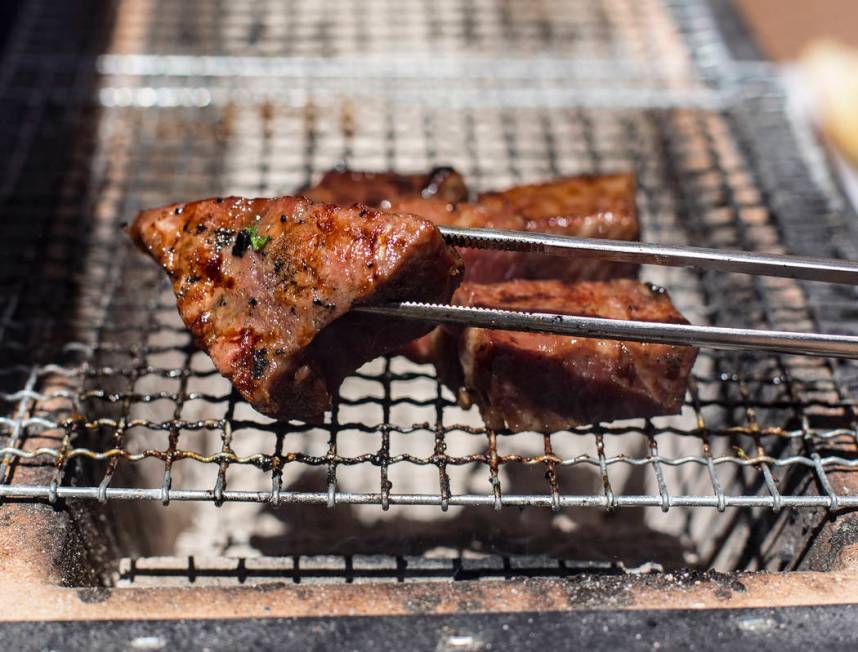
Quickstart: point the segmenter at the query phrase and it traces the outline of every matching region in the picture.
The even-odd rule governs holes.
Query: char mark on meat
[[[489,428],[549,432],[601,421],[672,414],[680,410],[697,350],[692,347],[484,329],[473,327],[442,326],[422,340],[425,354],[434,360],[441,380],[451,388],[464,406],[476,404]],[[687,324],[663,290],[632,280],[620,279],[611,281],[570,283],[548,280],[518,280],[494,284],[464,283],[455,294],[452,302],[459,305],[545,312],[619,319]]]
[[[401,198],[412,197],[438,198],[446,202],[459,202],[467,199],[468,191],[462,175],[449,166],[443,166],[432,169],[427,173],[403,175],[393,172],[371,172],[342,169],[333,169],[325,173],[317,184],[298,192],[313,201],[345,205],[351,205],[357,203],[375,207],[386,205]]]
[[[331,405],[332,396],[345,376],[367,361],[428,332],[430,325],[350,313],[351,306],[410,300],[447,303],[461,278],[461,260],[430,221],[414,216],[392,214],[373,209],[316,204],[304,198],[248,199],[232,197],[170,206],[142,212],[129,229],[134,241],[164,267],[172,281],[179,313],[200,346],[208,352],[219,372],[231,380],[242,396],[264,414],[281,419],[319,420]]]
[[[443,226],[512,230],[580,237],[622,240],[639,239],[640,229],[636,208],[634,174],[620,174],[572,176],[544,183],[515,186],[506,190],[481,194],[477,203],[453,203],[437,197],[405,197],[391,203],[390,211],[417,214]],[[465,282],[491,283],[516,279],[604,280],[620,277],[635,277],[637,265],[584,257],[548,256],[529,252],[460,248],[465,264]],[[405,346],[401,353],[416,362],[425,363],[430,346],[427,342],[418,341]]]

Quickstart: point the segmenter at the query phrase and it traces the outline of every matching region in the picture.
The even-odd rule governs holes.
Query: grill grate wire
[[[142,207],[205,195],[286,193],[341,161],[358,168],[425,169],[440,162],[458,167],[476,190],[569,173],[636,169],[644,236],[652,241],[819,255],[846,253],[857,241],[842,220],[849,210],[807,173],[804,151],[777,83],[730,60],[702,2],[533,3],[533,11],[509,2],[407,3],[417,17],[402,30],[368,28],[368,20],[395,25],[389,5],[372,1],[365,17],[349,2],[266,5],[267,21],[259,22],[250,3],[219,12],[185,10],[185,3],[116,3],[117,23],[106,55],[92,59],[64,41],[48,56],[43,31],[61,30],[62,13],[28,2],[1,73],[0,138],[7,152],[0,195],[7,225],[0,272],[2,302],[0,384],[0,498],[185,501],[390,505],[578,507],[692,507],[819,508],[834,510],[858,506],[858,496],[838,492],[830,476],[858,467],[852,363],[787,356],[702,351],[682,416],[587,426],[570,433],[512,435],[486,430],[474,414],[461,411],[430,370],[391,356],[374,361],[347,380],[324,427],[271,422],[249,409],[190,341],[161,272],[131,248],[119,226]],[[678,307],[697,324],[849,332],[849,290],[776,279],[654,268],[646,278],[668,286]],[[432,490],[411,491],[408,474],[431,470]],[[311,490],[296,482],[308,468],[322,475]],[[545,478],[525,486],[511,481],[522,469]],[[407,42],[409,55],[397,63],[384,58]],[[644,473],[643,491],[629,478]],[[816,478],[807,486],[792,476]]]

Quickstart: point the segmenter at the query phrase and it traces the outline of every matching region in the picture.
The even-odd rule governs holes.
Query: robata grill
[[[3,635],[38,641],[157,648],[180,644],[230,648],[242,640],[307,647],[316,636],[355,647],[412,643],[436,649],[488,649],[570,637],[596,645],[629,647],[722,641],[763,647],[853,637],[846,604],[858,601],[856,406],[858,366],[851,360],[745,351],[702,350],[681,416],[600,424],[550,435],[488,431],[474,411],[461,411],[430,369],[397,357],[375,360],[346,381],[325,427],[270,422],[246,405],[191,343],[161,271],[133,249],[120,227],[141,208],[208,195],[285,195],[335,165],[409,172],[450,163],[478,190],[566,174],[635,170],[644,241],[858,260],[857,224],[807,126],[793,115],[772,68],[758,59],[728,6],[719,2],[329,1],[308,3],[120,1],[21,4],[10,20],[0,75],[0,202],[4,223],[0,247],[0,601],[3,620],[28,622]],[[698,325],[856,335],[853,287],[683,268],[646,267],[643,277],[667,287],[679,309]],[[62,630],[39,620],[75,621]]]

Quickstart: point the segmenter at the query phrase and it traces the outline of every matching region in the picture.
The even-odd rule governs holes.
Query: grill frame
[[[3,368],[12,390],[1,395],[13,415],[0,420],[6,439],[0,471],[0,498],[57,501],[68,499],[241,502],[381,505],[487,506],[600,507],[650,506],[666,511],[675,507],[817,509],[835,512],[858,506],[846,469],[855,467],[854,364],[818,361],[825,398],[816,398],[817,384],[796,378],[805,363],[783,356],[750,357],[733,354],[708,355],[710,369],[695,379],[699,387],[726,373],[718,400],[693,394],[687,404],[696,426],[676,429],[650,423],[586,427],[578,435],[552,435],[541,453],[520,461],[497,450],[513,436],[471,428],[454,428],[442,418],[451,403],[439,387],[427,406],[442,415],[440,424],[411,428],[415,436],[434,436],[434,452],[416,460],[390,454],[391,442],[409,434],[390,422],[392,384],[432,376],[421,371],[396,371],[390,358],[362,378],[383,387],[382,420],[374,425],[331,422],[326,453],[309,456],[298,446],[279,457],[241,457],[230,452],[242,424],[268,431],[280,441],[300,426],[269,427],[252,419],[190,420],[181,418],[181,403],[197,400],[182,388],[195,374],[189,342],[167,346],[186,360],[180,367],[148,368],[145,357],[159,352],[117,340],[109,312],[123,309],[122,288],[130,272],[149,273],[115,231],[120,220],[134,214],[152,181],[132,173],[104,223],[85,217],[95,234],[84,239],[86,254],[65,259],[96,266],[97,280],[120,290],[85,298],[82,337],[63,342],[64,317],[37,312],[33,321],[19,321],[30,291],[56,279],[40,272],[33,278],[18,274],[3,326],[14,333],[3,342],[26,362]],[[783,92],[766,66],[735,63],[715,34],[704,3],[667,4],[691,57],[680,73],[658,74],[659,61],[647,71],[626,61],[606,60],[603,67],[546,58],[535,81],[524,77],[517,61],[468,60],[467,82],[474,86],[501,77],[488,92],[463,85],[448,63],[435,69],[392,65],[373,58],[359,83],[341,85],[360,68],[335,58],[304,58],[297,61],[248,59],[249,72],[237,81],[231,55],[203,62],[192,56],[110,54],[94,61],[20,54],[6,59],[4,94],[29,110],[60,111],[72,125],[89,111],[100,113],[92,128],[121,131],[121,115],[132,116],[125,128],[145,128],[149,111],[197,116],[229,110],[245,117],[257,109],[264,125],[256,136],[263,153],[277,146],[272,119],[264,119],[267,104],[284,102],[289,115],[337,112],[342,134],[354,131],[341,107],[358,103],[367,89],[382,96],[389,133],[395,133],[394,111],[425,111],[434,121],[444,108],[460,111],[472,134],[466,175],[480,186],[500,184],[481,164],[475,115],[491,106],[498,110],[511,180],[534,174],[519,167],[539,158],[522,156],[515,134],[517,115],[537,115],[548,122],[568,112],[586,153],[571,159],[586,171],[612,168],[610,144],[643,128],[658,152],[655,169],[642,160],[643,144],[625,153],[641,175],[645,210],[659,214],[659,182],[647,187],[647,176],[670,180],[673,218],[687,217],[685,237],[743,247],[760,246],[760,236],[737,216],[747,209],[764,209],[763,237],[781,234],[774,244],[804,255],[852,255],[858,241],[851,233],[851,213],[829,179],[812,179],[806,169],[808,158],[820,159],[820,152],[788,113]],[[678,272],[675,280],[703,285],[710,299],[725,287],[732,296],[761,298],[761,313],[747,325],[798,323],[827,332],[843,329],[848,311],[844,291],[807,284],[769,285],[761,279],[686,277]],[[132,461],[122,441],[130,429],[142,426],[171,435],[165,448],[147,448],[141,458],[165,461],[160,483],[143,487],[111,487],[112,473],[96,477],[87,466],[93,458]],[[718,164],[723,206],[734,214],[725,236],[717,222],[689,219],[717,210],[692,175],[670,159],[683,156],[684,136],[670,138],[675,127],[685,127],[715,161],[738,150],[737,169]],[[179,382],[178,416],[168,420],[135,419],[128,410],[165,399],[156,392],[110,391],[115,380],[138,378],[150,372]],[[414,463],[438,467],[438,492],[394,493],[388,485],[391,466]],[[547,478],[543,493],[506,492],[501,479],[505,463],[544,466]],[[208,487],[172,488],[172,466],[184,457],[217,467],[217,479]],[[270,472],[271,490],[228,490],[227,469],[242,461]],[[562,493],[557,485],[558,468],[597,468],[601,493]],[[282,472],[295,464],[325,469],[328,483],[317,491],[290,491],[282,487]],[[369,463],[378,471],[379,491],[341,491],[337,482],[338,468]],[[336,455],[338,439],[360,426],[380,432],[381,447],[360,457]],[[473,463],[490,472],[485,491],[451,492],[446,468]],[[612,486],[610,472],[615,465],[650,469],[651,493],[624,493]],[[443,454],[444,437],[454,430],[485,440],[485,451],[470,457]],[[180,447],[181,431],[220,429],[221,451],[211,454]],[[674,467],[693,468],[692,475],[709,481],[697,492],[675,491],[664,473]],[[557,437],[592,438],[592,450],[583,457],[555,457]],[[153,280],[148,301],[131,300],[137,308],[157,314],[169,308],[162,282]],[[659,454],[659,441],[692,437],[703,453],[694,455]],[[9,481],[10,468],[33,462],[54,467],[33,482]],[[604,447],[633,436],[644,437],[648,448],[639,455],[609,455]],[[293,187],[307,181],[324,166],[305,152],[292,171]],[[755,477],[737,489],[718,477],[719,469],[755,469]],[[798,288],[806,299],[791,316],[770,300]],[[723,426],[709,427],[700,412],[714,402],[729,415]],[[40,120],[32,114],[13,150],[35,143]],[[612,67],[643,76],[642,89],[603,75]],[[340,159],[360,161],[359,138],[343,138]],[[747,185],[727,178],[748,175],[760,198],[747,205],[740,195]],[[396,139],[376,148],[389,167],[396,167]],[[95,152],[92,164],[95,180],[110,165],[106,151]],[[621,134],[599,142],[600,121],[610,118]],[[721,306],[713,316],[733,324],[749,317]],[[95,188],[88,188],[81,209],[102,210]],[[809,238],[802,222],[809,213],[826,219]],[[310,74],[332,80],[317,90],[299,87]],[[546,173],[557,173],[556,142],[548,147]],[[158,144],[142,141],[148,152],[133,154],[138,162],[160,152]],[[252,183],[263,189],[272,184],[270,165]],[[175,149],[181,167],[201,151]],[[135,362],[113,368],[108,362],[125,353]],[[79,89],[98,82],[96,103]],[[23,71],[39,81],[30,87],[16,83]],[[173,180],[170,193],[188,192],[186,181]],[[61,239],[74,222],[53,222]],[[230,394],[225,413],[234,415],[240,403]],[[438,85],[437,93],[424,93],[425,75]],[[286,92],[271,87],[274,80],[297,85]],[[804,472],[804,483],[785,476],[792,468]],[[446,162],[427,150],[425,166]],[[14,196],[15,175],[7,175],[7,193]],[[321,138],[310,129],[308,143],[317,148]],[[38,265],[37,251],[28,253],[30,270]],[[841,234],[833,251],[825,234]],[[398,85],[371,84],[376,78],[397,80]],[[197,174],[221,182],[220,171]],[[32,330],[47,341],[34,348]],[[557,80],[572,78],[568,89],[557,88]],[[202,64],[205,84],[194,83]],[[789,416],[759,416],[766,409]],[[667,235],[668,227],[655,225],[657,235]],[[801,454],[783,452],[801,443]],[[785,144],[773,155],[775,140]],[[785,181],[794,187],[783,197]]]
[[[5,641],[21,641],[20,647],[92,646],[93,641],[116,648],[200,645],[227,650],[251,642],[266,646],[329,646],[334,639],[355,647],[401,648],[404,644],[442,650],[509,646],[518,641],[554,643],[560,637],[594,647],[699,647],[714,639],[756,648],[795,649],[856,641],[853,604],[857,595],[851,515],[802,510],[797,514],[821,542],[821,558],[807,565],[813,549],[798,552],[793,567],[828,571],[777,573],[615,573],[596,564],[567,573],[531,576],[503,559],[503,581],[400,582],[396,560],[397,581],[350,584],[349,559],[342,560],[345,572],[341,585],[315,585],[298,570],[265,587],[244,585],[239,571],[232,586],[116,588],[102,578],[78,578],[66,566],[97,550],[82,550],[79,539],[89,517],[97,534],[87,544],[96,549],[108,540],[98,501],[64,500],[60,494],[54,507],[32,498],[3,498],[0,508],[0,552],[4,571],[0,576],[0,630]],[[32,230],[0,241],[0,263],[0,296],[4,302],[0,333],[0,350],[9,362],[0,375],[0,391],[16,395],[7,412],[23,419],[44,390],[37,372],[42,368],[54,391],[64,378],[50,375],[71,366],[90,350],[82,341],[63,349],[62,328],[65,302],[36,314],[26,338],[14,328],[18,297],[36,292],[45,278],[72,290],[77,285],[43,267],[46,259],[26,246]],[[86,187],[90,156],[77,156],[79,175],[68,174],[69,161],[4,162],[0,199],[7,213],[15,177],[41,169],[49,179],[68,177],[65,192],[80,193],[80,204],[68,210],[47,210],[52,194],[33,199],[19,193],[13,214],[38,227],[49,219],[53,236],[74,239],[81,215],[88,215],[97,190]],[[63,83],[52,73],[38,76],[39,90],[18,89],[34,111],[16,135],[21,146],[38,137],[39,121],[51,110],[44,101],[49,95],[61,102],[52,115],[81,128],[82,105],[68,102],[68,94],[85,98],[84,86],[94,81],[91,64],[58,64],[56,70],[76,71]],[[74,21],[75,2],[52,3],[53,20],[37,20],[47,4],[34,0],[25,6],[23,25],[38,25],[48,38],[29,42],[18,30],[8,52],[47,50],[65,57],[80,51],[97,52],[99,41]],[[848,254],[855,242],[850,209],[839,205],[836,191],[824,197],[819,210],[817,191],[777,213],[778,220],[801,221],[807,209],[823,217],[829,230],[845,236],[820,243],[790,231],[790,250],[811,255],[830,255],[832,246]],[[715,31],[707,8],[717,8],[722,35],[737,33],[730,14],[725,28],[719,17],[727,4],[713,0],[709,3],[670,3],[671,10],[687,18],[692,43],[705,46]],[[756,142],[755,130],[773,119],[790,137],[809,138],[808,132],[780,113],[768,117],[751,103],[743,108],[755,119],[742,129],[749,144]],[[16,460],[15,482],[48,487],[53,467]],[[754,65],[734,67],[730,74],[754,84],[764,98],[771,89],[770,70]],[[810,139],[808,148],[788,146],[788,163],[799,171],[797,185],[808,183],[806,162],[821,155]],[[695,50],[695,60],[710,84],[725,73],[711,69],[723,49],[718,43]],[[840,307],[824,298],[810,309],[821,328],[837,328]],[[853,395],[854,366],[845,363],[831,369],[844,396]],[[46,261],[63,269],[81,269],[84,258],[78,246],[69,254],[51,255]],[[28,447],[57,444],[18,427],[19,440]],[[850,488],[852,475],[830,474],[834,489]],[[715,522],[756,511],[772,514],[770,508],[735,510]],[[834,187],[823,166],[823,177],[812,180],[823,188]],[[12,65],[5,57],[0,75],[7,83]],[[194,558],[187,559],[188,582],[194,583]],[[123,211],[134,212],[127,199],[120,202]],[[8,118],[9,104],[1,104],[0,115]],[[98,13],[87,3],[87,20]],[[104,5],[122,10],[122,0]],[[68,468],[63,482],[76,480]],[[0,121],[0,138],[10,132]],[[54,139],[54,154],[64,140]],[[230,560],[241,569],[245,560]]]

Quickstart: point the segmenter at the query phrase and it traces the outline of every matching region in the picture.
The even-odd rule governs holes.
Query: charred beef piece
[[[389,210],[398,213],[411,213],[428,219],[437,225],[444,226],[524,230],[524,221],[506,208],[487,208],[475,203],[451,203],[438,198],[411,197],[391,202]],[[534,258],[533,254],[507,251],[465,248],[458,248],[465,264],[465,280],[480,282],[490,282],[519,277],[525,272],[524,268],[530,258]],[[551,262],[548,257],[540,256],[543,261]]]
[[[451,203],[438,198],[405,197],[391,203],[391,210],[398,213],[412,213],[427,218],[440,225],[464,227],[501,229],[616,240],[638,240],[640,231],[636,208],[634,174],[615,174],[568,177],[545,183],[516,186],[504,191],[481,194],[478,203]],[[604,280],[617,277],[633,277],[637,271],[636,265],[582,257],[548,256],[525,252],[464,249],[465,281],[489,283],[519,278],[572,280]]]
[[[217,368],[258,411],[278,419],[320,420],[341,380],[363,363],[428,332],[430,325],[350,313],[350,307],[399,300],[448,302],[462,275],[461,258],[447,246],[432,222],[414,216],[392,214],[364,207],[347,208],[313,203],[304,198],[248,199],[233,197],[173,205],[140,213],[129,230],[136,243],[164,267],[172,281],[179,313],[200,346],[208,352]]]
[[[631,228],[635,238],[637,234],[637,221],[635,217],[635,179],[632,173],[580,175],[560,178],[547,182],[514,186],[506,190],[481,193],[478,198],[480,204],[489,208],[508,207],[528,220],[539,220],[552,216],[564,216],[571,219],[578,219],[588,216],[603,215],[609,224],[614,220],[632,220]]]
[[[369,172],[344,169],[334,169],[326,172],[317,184],[303,190],[298,193],[314,201],[344,205],[350,205],[357,203],[378,207],[384,202],[391,202],[404,197],[420,197],[429,198],[436,197],[446,202],[458,202],[467,199],[468,193],[463,177],[451,167],[444,166],[434,168],[426,174],[403,175],[392,172]]]
[[[400,213],[412,213],[429,219],[438,225],[516,230],[582,237],[624,240],[637,240],[640,232],[635,199],[635,180],[633,174],[615,174],[568,177],[545,183],[517,186],[504,191],[482,194],[479,203],[450,203],[438,198],[411,197],[392,202],[390,210]],[[523,252],[460,248],[465,264],[465,281],[487,283],[516,279],[603,280],[618,277],[634,277],[637,271],[636,265],[582,257],[549,256]],[[401,353],[416,363],[430,362],[432,346],[426,337],[403,346]]]
[[[515,186],[504,191],[484,193],[479,196],[479,204],[486,208],[511,212],[523,220],[525,231],[592,238],[634,241],[640,239],[640,227],[636,206],[636,189],[635,176],[630,173],[604,175],[585,175],[562,178],[544,183]],[[603,280],[619,277],[634,277],[637,273],[637,265],[596,259],[524,254],[516,262],[517,268],[512,275],[508,272],[504,280],[515,278],[577,280]],[[490,274],[483,274],[483,282],[496,281]]]
[[[463,405],[477,404],[488,428],[548,432],[601,421],[672,414],[680,410],[697,349],[690,347],[449,326],[440,327],[429,336],[440,379],[454,391]],[[494,284],[465,283],[455,292],[453,303],[460,305],[549,312],[620,319],[687,324],[664,290],[632,280],[620,279],[614,281],[569,283],[550,280],[518,280]]]

